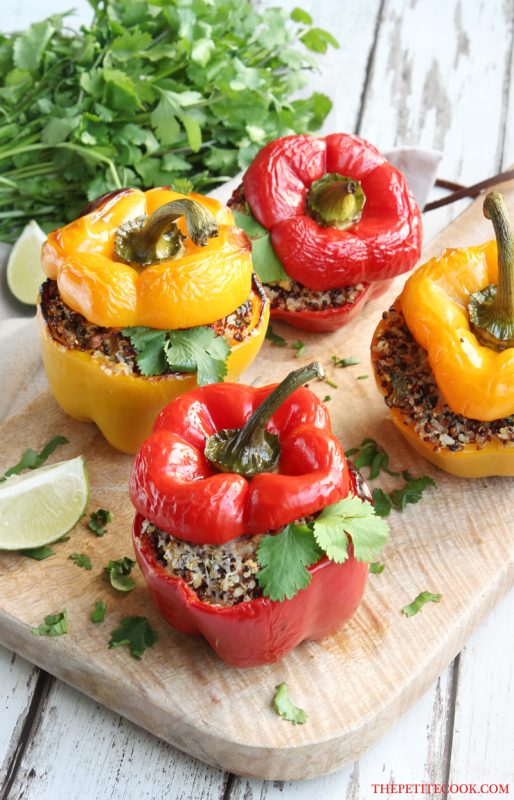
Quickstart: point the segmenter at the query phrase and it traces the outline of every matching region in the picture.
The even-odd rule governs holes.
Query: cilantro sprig
[[[294,705],[290,699],[287,685],[283,682],[276,687],[275,694],[273,698],[273,706],[276,713],[284,719],[293,723],[294,725],[299,724],[303,724],[307,721],[308,715],[304,710]]]
[[[44,618],[44,622],[31,630],[34,635],[59,636],[68,633],[67,614],[66,608],[55,614],[48,615]]]
[[[71,33],[66,14],[53,15],[22,32],[2,36],[0,86],[3,115],[0,127],[0,172],[5,175],[0,212],[0,240],[14,240],[25,223],[32,217],[49,229],[76,217],[87,200],[123,186],[142,187],[172,184],[177,191],[201,190],[246,168],[264,143],[291,132],[308,133],[318,129],[332,106],[328,96],[317,92],[302,98],[292,99],[316,67],[315,55],[338,45],[332,34],[316,26],[309,14],[297,8],[289,15],[283,8],[256,9],[250,0],[221,0],[188,4],[107,1],[93,2],[92,23]]]
[[[256,577],[265,595],[272,600],[283,601],[292,597],[310,584],[312,578],[307,568],[325,556],[336,563],[342,563],[349,558],[348,546],[351,537],[354,556],[359,561],[372,561],[380,552],[387,538],[388,524],[376,515],[372,505],[367,501],[350,495],[337,503],[325,508],[315,520],[304,525],[293,523],[286,526],[279,534],[264,536],[257,551],[257,558],[261,568]]]
[[[142,374],[146,376],[162,375],[166,371],[177,372],[196,373],[199,386],[223,381],[227,373],[227,360],[230,352],[230,348],[224,336],[217,336],[212,328],[202,326],[181,330],[157,330],[145,327],[125,327],[122,332],[131,342],[136,352],[136,362]]]
[[[104,621],[106,612],[106,604],[103,599],[99,598],[95,602],[93,609],[90,616],[91,621],[96,624]]]

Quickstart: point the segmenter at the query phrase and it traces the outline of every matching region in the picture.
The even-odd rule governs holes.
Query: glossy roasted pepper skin
[[[334,634],[355,612],[363,596],[368,572],[368,564],[356,561],[353,556],[351,546],[349,559],[341,565],[324,558],[309,568],[311,583],[291,599],[280,602],[263,597],[231,606],[217,606],[201,601],[193,590],[180,578],[172,576],[157,560],[149,538],[141,536],[142,515],[137,514],[134,522],[133,535],[136,558],[147,583],[151,597],[165,620],[176,629],[186,634],[203,635],[220,658],[233,667],[253,667],[276,662],[304,640],[316,640]],[[351,475],[351,488],[356,493],[355,483]]]
[[[192,193],[186,196],[164,187],[145,192],[135,189],[123,189],[102,198],[91,211],[65,226],[50,233],[42,249],[42,266],[48,277],[57,281],[60,294],[66,304],[95,324],[104,327],[121,327],[144,326],[159,329],[187,328],[210,324],[229,315],[247,299],[251,291],[252,265],[249,240],[245,233],[235,226],[233,215],[228,208],[216,200]],[[203,246],[197,246],[188,235],[183,218],[177,224],[184,236],[184,252],[180,257],[153,264],[142,269],[119,260],[115,255],[115,241],[118,228],[133,219],[151,214],[166,203],[186,199],[193,200],[211,212],[218,225],[218,233]]]
[[[466,308],[471,294],[479,291],[489,284],[496,284],[498,279],[498,256],[496,242],[491,241],[481,246],[446,250],[438,257],[427,262],[408,279],[401,296],[401,306],[408,327],[415,339],[427,352],[430,365],[442,396],[454,412],[470,418],[487,421],[508,417],[514,413],[514,347],[498,352],[480,343],[471,328]]]
[[[422,228],[420,211],[402,175],[369,143],[358,137],[347,134],[335,134],[322,138],[307,136],[289,136],[273,141],[260,151],[243,177],[244,196],[251,212],[260,224],[270,231],[273,248],[288,275],[297,282],[314,291],[324,291],[337,288],[380,282],[375,295],[387,288],[386,281],[412,268],[421,252]],[[309,195],[313,183],[327,175],[342,175],[360,182],[366,199],[359,220],[343,229],[318,223],[307,210]],[[318,330],[331,330],[335,328],[336,314],[330,318],[321,316],[326,312],[311,312],[304,320],[312,325],[313,314],[319,314]],[[304,312],[298,312],[295,326],[301,328]],[[284,313],[272,308],[272,317],[285,319]],[[352,317],[343,313],[339,318],[339,327]]]
[[[66,413],[78,420],[95,423],[109,443],[118,450],[134,454],[150,433],[157,414],[169,403],[180,395],[197,387],[196,374],[186,373],[148,377],[141,375],[128,375],[114,372],[108,364],[92,357],[90,352],[66,348],[53,339],[39,306],[37,316],[40,343],[43,361],[50,388],[56,400]],[[251,328],[247,330],[243,341],[229,341],[231,349],[227,364],[229,381],[237,378],[251,363],[257,355],[264,340],[269,318],[269,305],[260,289],[252,292],[253,317]]]
[[[172,532],[174,537],[197,543],[221,544],[244,534],[256,534],[274,530],[319,510],[347,496],[350,485],[349,469],[340,443],[333,434],[327,409],[312,392],[304,388],[297,389],[273,415],[266,428],[279,436],[281,454],[277,472],[262,472],[250,478],[230,472],[219,472],[207,460],[204,453],[206,438],[221,430],[241,428],[275,386],[256,388],[239,384],[222,383],[201,387],[173,401],[157,418],[151,436],[142,444],[132,467],[130,490],[131,499],[138,513],[163,530]]]

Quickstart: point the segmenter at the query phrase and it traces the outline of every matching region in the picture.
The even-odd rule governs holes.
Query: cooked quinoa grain
[[[431,444],[436,452],[441,450],[458,451],[470,444],[481,450],[489,441],[497,440],[505,445],[514,442],[514,416],[487,422],[467,418],[452,411],[441,396],[428,361],[427,353],[414,339],[407,326],[402,312],[392,306],[383,316],[385,324],[378,334],[372,353],[377,378],[385,394],[386,405],[401,411],[406,424],[412,424],[418,436],[424,441]]]

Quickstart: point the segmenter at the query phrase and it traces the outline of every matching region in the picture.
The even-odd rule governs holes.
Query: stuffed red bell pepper
[[[359,137],[341,133],[319,138],[305,135],[284,137],[271,142],[260,151],[244,175],[242,184],[235,192],[229,204],[235,212],[237,224],[245,229],[251,239],[254,268],[263,282],[271,304],[271,315],[303,330],[332,331],[347,323],[366,301],[383,293],[393,277],[412,268],[420,256],[422,235],[420,211],[403,177],[375,147]]]
[[[130,495],[137,512],[133,529],[135,553],[153,599],[166,621],[183,633],[202,634],[224,661],[239,668],[275,662],[305,639],[317,639],[333,633],[355,612],[363,593],[370,561],[377,555],[387,536],[387,524],[375,515],[362,477],[348,466],[342,447],[332,432],[328,411],[314,393],[301,385],[323,373],[317,363],[291,373],[280,385],[256,388],[239,384],[214,384],[197,389],[170,403],[157,418],[151,436],[143,443],[132,466]]]

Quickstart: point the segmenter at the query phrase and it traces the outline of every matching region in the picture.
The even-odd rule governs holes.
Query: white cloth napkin
[[[5,269],[10,247],[0,242],[0,262],[2,272],[0,286],[0,368],[1,382],[0,405],[0,421],[20,410],[47,385],[40,355],[33,309],[22,305],[11,296],[6,284]],[[391,163],[404,173],[420,207],[424,206],[427,197],[435,181],[437,168],[442,156],[439,151],[410,147],[396,149],[386,154]],[[241,180],[242,172],[210,194],[223,202],[227,201]]]

